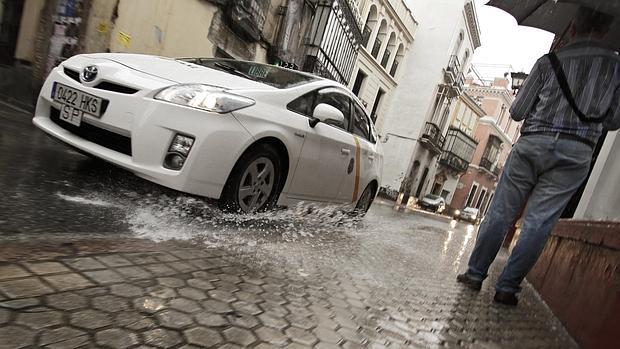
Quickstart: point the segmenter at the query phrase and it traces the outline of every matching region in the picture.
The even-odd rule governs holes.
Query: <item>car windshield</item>
[[[231,59],[188,58],[182,58],[181,60],[187,62],[196,64],[225,72],[251,80],[263,83],[280,89],[287,88],[319,79],[318,77],[308,74],[297,72],[291,70],[270,65]]]
[[[429,194],[424,197],[431,200],[437,200],[441,199],[441,197],[437,195]]]
[[[478,213],[478,209],[474,208],[473,208],[467,207],[469,208],[466,208],[462,211],[464,212],[472,214],[476,214]]]

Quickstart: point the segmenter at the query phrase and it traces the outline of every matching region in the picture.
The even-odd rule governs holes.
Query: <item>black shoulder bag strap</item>
[[[582,122],[587,123],[602,123],[608,115],[596,118],[590,118],[585,115],[579,108],[576,103],[573,96],[565,74],[560,62],[557,56],[553,51],[547,55],[550,61],[556,77],[564,96],[573,110],[577,115]]]

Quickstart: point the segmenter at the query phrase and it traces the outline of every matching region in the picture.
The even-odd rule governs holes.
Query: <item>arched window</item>
[[[459,52],[461,47],[464,40],[464,33],[465,32],[461,31],[458,38],[453,51],[453,55],[458,55]]]
[[[394,51],[396,44],[396,35],[393,31],[389,36],[388,44],[384,52],[383,57],[381,61],[381,65],[385,68],[387,69],[387,67],[389,60],[391,56]]]
[[[384,19],[381,23],[379,27],[379,32],[378,30],[377,36],[373,45],[371,53],[374,58],[378,58],[379,52],[381,48],[383,41],[387,35],[387,21]]]
[[[464,70],[469,61],[470,55],[470,53],[468,49],[466,49],[463,56],[462,61],[462,66]]]
[[[404,45],[401,43],[398,48],[396,55],[391,67],[390,71],[390,75],[395,78],[396,73],[401,62],[404,56]]]
[[[377,10],[375,5],[373,4],[370,8],[365,24],[363,31],[362,44],[362,45],[366,47],[368,43],[372,33],[377,21]]]

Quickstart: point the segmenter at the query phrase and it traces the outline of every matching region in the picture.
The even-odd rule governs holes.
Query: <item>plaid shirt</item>
[[[528,78],[520,90],[510,110],[512,118],[517,121],[525,120],[521,130],[522,134],[541,132],[557,132],[581,137],[596,143],[603,129],[614,130],[620,128],[620,58],[618,54],[593,42],[583,41],[566,46],[556,52],[566,76],[576,103],[584,114],[589,117],[600,117],[607,114],[606,120],[602,123],[582,123],[571,107],[562,92],[548,57],[544,56],[537,61]]]

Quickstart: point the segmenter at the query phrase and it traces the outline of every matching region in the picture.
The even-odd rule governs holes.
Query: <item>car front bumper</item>
[[[59,67],[51,72],[40,93],[33,122],[36,126],[51,136],[75,148],[126,169],[148,180],[179,191],[218,199],[236,160],[253,139],[251,135],[232,114],[216,114],[152,99],[153,91],[168,86],[170,82],[159,81],[155,78],[133,71],[123,73],[122,79],[130,80],[135,87],[136,82],[143,84],[143,88],[134,94],[123,94],[90,87],[72,79]],[[54,112],[54,108],[59,109],[60,105],[51,98],[52,86],[54,82],[59,82],[68,86],[108,100],[109,105],[101,118],[84,115],[82,122],[92,129],[108,134],[117,135],[122,139],[129,139],[131,151],[126,152],[120,151],[110,144],[88,140],[67,129],[64,121],[50,118]],[[176,134],[194,137],[195,140],[185,163],[179,171],[164,168],[163,163],[171,142]],[[115,142],[113,137],[108,141]]]

